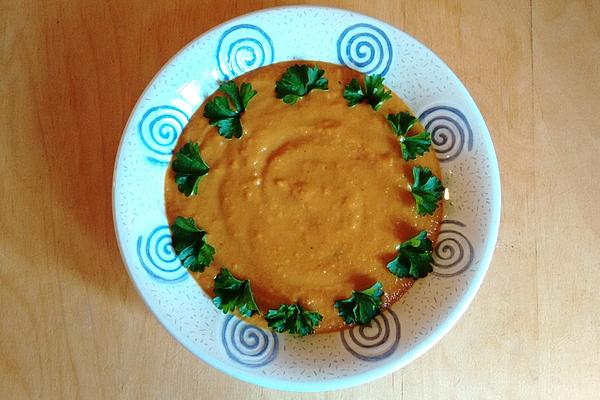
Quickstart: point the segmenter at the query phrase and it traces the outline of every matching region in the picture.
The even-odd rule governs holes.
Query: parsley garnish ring
[[[242,83],[240,88],[234,81],[226,81],[219,86],[219,90],[224,93],[224,97],[216,96],[204,106],[204,114],[209,120],[209,124],[217,127],[220,135],[229,139],[241,137],[243,133],[240,118],[250,101],[257,93],[249,83]],[[196,226],[192,218],[177,217],[172,228],[175,252],[185,268],[201,272],[213,262],[215,249],[206,242],[206,232]],[[260,312],[252,293],[249,280],[236,279],[224,266],[214,278],[215,283],[213,303],[225,313],[237,311],[246,318]],[[398,246],[398,256],[387,265],[389,271],[400,277],[422,278],[432,271],[431,262],[432,244],[424,230],[417,235]],[[317,66],[297,65],[288,68],[275,85],[276,96],[292,106],[314,89],[328,90],[328,80]],[[366,325],[381,312],[383,288],[379,281],[372,286],[360,291],[353,291],[349,298],[335,301],[334,305],[346,324]],[[272,330],[304,336],[313,332],[323,317],[318,312],[306,310],[297,304],[281,304],[279,308],[268,310],[265,319]],[[202,159],[198,144],[190,141],[179,150],[172,164],[178,189],[186,196],[197,194],[199,181],[210,169]],[[431,135],[426,131],[408,137],[409,132],[419,120],[406,112],[388,115],[387,120],[400,142],[404,161],[412,160],[428,151],[431,144]],[[378,111],[384,102],[392,98],[392,92],[383,86],[384,78],[379,74],[363,75],[363,87],[355,77],[345,87],[343,95],[350,107],[363,102],[367,103],[373,110]],[[439,179],[433,175],[428,168],[414,167],[411,190],[419,215],[433,214],[444,190]]]

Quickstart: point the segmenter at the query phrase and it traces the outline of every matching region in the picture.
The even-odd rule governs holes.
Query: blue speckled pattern
[[[500,204],[499,172],[492,143],[482,116],[462,84],[443,62],[423,45],[399,30],[380,21],[345,10],[299,6],[265,10],[234,19],[200,36],[179,52],[150,83],[137,104],[124,131],[115,166],[113,206],[118,243],[127,269],[148,306],[169,332],[196,356],[226,373],[256,384],[288,390],[310,391],[339,389],[375,379],[405,365],[427,350],[447,332],[463,313],[474,296],[488,268],[498,231]],[[190,117],[222,81],[266,64],[295,59],[311,59],[344,64],[364,72],[385,74],[386,84],[404,99],[433,135],[434,148],[441,162],[443,182],[449,193],[440,237],[435,249],[433,274],[417,281],[411,290],[367,327],[357,327],[341,332],[300,337],[274,334],[249,325],[216,309],[211,300],[181,266],[172,249],[164,206],[164,180],[173,148]]]

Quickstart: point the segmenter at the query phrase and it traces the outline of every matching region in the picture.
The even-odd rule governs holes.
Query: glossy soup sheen
[[[209,173],[202,178],[196,196],[186,197],[178,191],[172,170],[167,173],[165,185],[166,207],[170,225],[177,216],[192,217],[207,234],[207,242],[216,248],[215,261],[202,273],[191,273],[209,296],[213,297],[213,279],[223,265],[238,279],[249,279],[257,303],[263,315],[283,304],[298,303],[308,310],[318,311],[324,318],[316,329],[318,333],[339,330],[346,326],[334,307],[335,300],[350,297],[352,290],[363,290],[379,280],[384,285],[384,307],[391,305],[413,285],[413,279],[395,277],[385,267],[394,258],[398,244],[426,229],[434,243],[444,211],[441,205],[432,216],[418,217],[409,188],[414,164],[429,167],[436,176],[442,176],[433,150],[408,163],[402,159],[399,142],[386,121],[387,114],[409,109],[396,94],[377,113],[364,103],[349,108],[343,96],[344,85],[361,74],[345,67],[321,62],[317,63],[329,81],[329,91],[314,90],[292,107],[275,97],[275,82],[290,65],[316,62],[296,61],[275,64],[255,70],[237,78],[237,83],[250,82],[257,93],[240,119],[245,133],[240,139],[224,139],[202,114],[203,104],[193,116],[180,138],[176,150],[191,140],[199,143],[203,159],[210,167]],[[254,315],[249,322],[266,327],[263,316]],[[412,132],[421,132],[424,128],[417,123]]]

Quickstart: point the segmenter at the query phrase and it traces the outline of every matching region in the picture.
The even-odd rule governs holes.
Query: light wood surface
[[[600,397],[600,198],[598,157],[600,150],[600,3],[596,1],[330,1],[321,3],[351,9],[382,19],[411,34],[438,54],[461,78],[479,105],[492,135],[501,167],[503,200],[501,232],[491,269],[474,303],[454,329],[428,353],[399,372],[363,386],[337,392],[307,395],[280,392],[255,387],[224,375],[196,359],[171,338],[143,304],[122,265],[114,237],[111,210],[111,184],[114,158],[122,129],[141,91],[162,65],[187,42],[218,23],[252,10],[287,3],[280,1],[205,1],[195,0],[27,1],[0,0],[0,287],[0,399],[294,399],[298,398],[341,399],[351,398],[428,399],[595,399]]]

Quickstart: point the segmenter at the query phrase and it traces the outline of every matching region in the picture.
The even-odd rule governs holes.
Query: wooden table
[[[352,9],[382,19],[411,34],[438,54],[467,86],[484,115],[496,146],[503,182],[503,206],[501,230],[493,264],[471,308],[453,330],[427,354],[399,372],[358,388],[313,396],[276,392],[237,381],[202,363],[176,342],[148,311],[125,272],[116,246],[111,213],[111,182],[116,149],[128,115],[146,84],[166,61],[187,42],[220,22],[259,8],[289,3],[284,1],[122,1],[26,1],[0,0],[0,127],[0,226],[0,399],[118,399],[289,399],[293,398],[484,399],[597,399],[600,394],[600,171],[596,159],[600,150],[600,3],[596,1],[329,1],[321,3]]]

